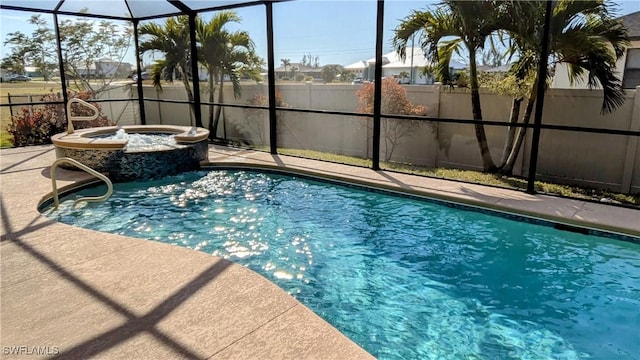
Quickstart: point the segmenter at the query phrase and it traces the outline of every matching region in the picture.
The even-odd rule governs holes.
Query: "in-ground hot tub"
[[[115,182],[121,182],[144,179],[153,179],[184,172],[198,169],[201,162],[208,159],[208,130],[201,128],[166,125],[133,125],[118,127],[104,127],[76,130],[72,133],[63,133],[52,136],[52,141],[55,146],[57,158],[68,157],[76,160],[100,172],[107,173],[110,179]]]

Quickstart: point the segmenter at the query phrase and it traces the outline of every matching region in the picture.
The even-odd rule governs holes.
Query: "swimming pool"
[[[218,255],[247,266],[279,285],[375,356],[386,359],[424,359],[497,358],[532,359],[557,358],[631,359],[638,355],[637,334],[640,328],[640,245],[602,237],[557,230],[552,227],[529,223],[440,203],[273,173],[242,170],[198,171],[142,183],[118,183],[110,201],[73,208],[72,198],[102,192],[100,188],[86,189],[68,196],[56,213],[46,209],[46,215],[63,222],[87,228],[170,243]]]

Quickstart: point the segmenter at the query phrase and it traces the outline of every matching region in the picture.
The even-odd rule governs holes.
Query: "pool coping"
[[[0,276],[0,343],[4,346],[45,347],[51,354],[69,358],[95,356],[112,358],[144,358],[189,357],[214,359],[225,358],[371,358],[371,356],[303,305],[261,276],[241,266],[204,253],[165,244],[92,231],[54,222],[38,213],[37,206],[52,191],[48,168],[55,158],[54,146],[32,147],[0,150],[1,269]],[[211,145],[208,166],[241,166],[279,169],[371,186],[474,206],[479,206],[571,224],[635,235],[640,233],[640,210],[541,195],[531,195],[517,191],[388,172],[247,150]],[[60,187],[69,187],[91,180],[87,174],[60,169],[58,175]]]
[[[208,139],[209,133],[208,129],[185,126],[169,125],[147,125],[143,126],[135,125],[126,125],[124,126],[114,126],[95,128],[78,129],[71,133],[63,133],[57,134],[51,137],[53,144],[58,147],[72,149],[92,149],[115,150],[124,149],[128,142],[128,139],[107,139],[96,137],[97,136],[114,133],[121,128],[126,132],[145,133],[166,133],[173,134],[177,144],[191,144]]]

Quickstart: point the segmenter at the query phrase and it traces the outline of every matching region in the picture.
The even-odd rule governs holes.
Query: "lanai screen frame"
[[[273,4],[295,0],[248,1],[240,0],[196,2],[192,0],[163,0],[175,10],[152,15],[134,14],[131,5],[144,3],[137,0],[122,0],[129,13],[128,17],[64,10],[64,4],[78,2],[73,0],[61,0],[30,2],[11,0],[4,0],[0,5],[0,9],[53,14],[61,79],[65,76],[58,25],[58,15],[66,15],[111,20],[130,21],[133,26],[136,61],[138,102],[140,110],[140,120],[142,125],[146,124],[144,102],[157,99],[145,99],[142,88],[141,63],[139,51],[138,22],[182,15],[188,15],[190,29],[192,70],[194,78],[198,78],[197,45],[195,29],[195,17],[202,12],[216,11],[255,6],[265,6],[267,45],[267,65],[270,154],[277,154],[276,110],[351,116],[355,115],[373,118],[372,159],[372,170],[380,170],[381,103],[382,91],[382,68],[384,0],[377,0],[375,67],[374,105],[372,114],[304,109],[280,108],[276,106],[276,97],[273,25]],[[527,183],[527,193],[535,193],[534,186],[536,172],[540,133],[542,129],[549,129],[630,136],[640,136],[640,131],[631,131],[548,125],[541,124],[544,102],[544,88],[540,85],[537,90],[536,110],[533,124],[515,124],[515,126],[533,128],[533,137]],[[549,21],[555,0],[546,0],[545,22],[540,46],[543,54],[538,71],[541,78],[545,78],[548,53]],[[385,118],[404,120],[415,120],[469,124],[481,123],[485,125],[510,126],[504,122],[466,119],[448,119],[384,114]],[[194,80],[194,115],[200,124],[202,119],[199,82]],[[68,102],[66,83],[62,80],[62,89],[64,104]],[[219,2],[218,6],[191,7],[188,3],[208,5]],[[206,103],[205,105],[229,106],[228,104]],[[246,106],[232,105],[239,108]],[[20,4],[11,5],[6,2]],[[45,3],[51,6],[45,7]]]

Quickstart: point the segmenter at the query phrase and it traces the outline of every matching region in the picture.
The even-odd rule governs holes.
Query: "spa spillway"
[[[77,130],[72,133],[61,133],[53,136],[52,141],[55,146],[57,158],[67,157],[78,161],[97,171],[108,174],[109,178],[115,182],[121,182],[145,179],[153,179],[188,171],[199,169],[200,162],[208,160],[208,130],[201,128],[165,125],[133,125],[118,127],[102,127]]]

